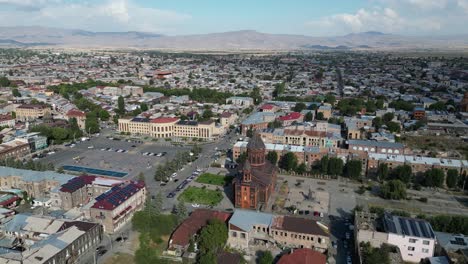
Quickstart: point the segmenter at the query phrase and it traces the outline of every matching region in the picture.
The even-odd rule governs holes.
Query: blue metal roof
[[[245,231],[249,231],[251,230],[253,225],[261,224],[264,225],[269,226],[272,222],[273,218],[272,214],[257,212],[256,211],[242,210],[236,209],[238,210],[235,210],[233,215],[229,221],[229,224],[232,224],[240,228]]]

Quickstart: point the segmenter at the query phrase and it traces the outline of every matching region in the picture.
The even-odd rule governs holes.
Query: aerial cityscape
[[[468,264],[468,27],[468,0],[411,0],[295,1],[288,3],[274,0],[244,1],[184,0],[168,2],[127,0],[68,1],[56,0],[0,0],[0,264],[174,264],[178,263],[223,264]]]

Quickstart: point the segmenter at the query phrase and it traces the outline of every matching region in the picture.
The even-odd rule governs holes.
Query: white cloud
[[[333,34],[343,34],[353,32],[373,31],[394,32],[402,29],[406,23],[404,19],[394,10],[390,8],[385,8],[383,9],[373,9],[375,10],[359,9],[355,14],[346,13],[338,14],[322,18],[318,20],[306,22],[306,24],[324,33],[329,32]]]
[[[63,2],[59,0],[28,0],[24,1],[20,0],[0,0],[0,25],[4,26],[33,25],[48,26],[96,31],[141,31],[165,33],[172,33],[176,30],[177,26],[182,24],[191,18],[190,15],[178,13],[173,11],[154,8],[148,8],[140,6],[129,0],[118,0],[96,1],[80,3]],[[2,4],[9,5],[14,5],[20,8],[11,10],[2,9]],[[21,7],[35,8],[33,9],[22,9]]]
[[[464,12],[468,14],[468,0],[457,0],[457,5],[464,10]]]
[[[307,34],[318,35],[343,35],[343,34],[369,31],[380,31],[386,33],[417,35],[426,35],[463,34],[467,34],[468,30],[466,26],[468,22],[468,0],[371,0],[373,7],[362,8],[353,13],[341,13],[323,17],[311,21],[305,22],[308,29]]]
[[[446,7],[448,3],[448,0],[404,0],[404,2],[406,2],[418,8],[423,9],[442,9]]]

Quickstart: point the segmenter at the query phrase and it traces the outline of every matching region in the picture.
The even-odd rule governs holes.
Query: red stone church
[[[248,143],[247,148],[247,153],[248,157],[242,167],[240,176],[235,178],[233,182],[235,206],[239,208],[252,209],[258,209],[261,204],[266,205],[275,188],[277,173],[277,167],[270,162],[265,157],[265,145],[258,133],[255,133]]]

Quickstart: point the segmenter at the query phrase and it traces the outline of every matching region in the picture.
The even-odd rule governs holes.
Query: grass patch
[[[133,264],[135,263],[134,256],[131,255],[126,253],[119,253],[121,252],[117,253],[110,258],[109,258],[103,263],[108,264]]]
[[[191,186],[186,189],[178,198],[178,200],[185,202],[191,203],[195,203],[207,205],[217,205],[223,198],[222,192],[218,190],[211,190],[204,188],[195,187]]]
[[[231,176],[222,176],[209,173],[202,173],[196,180],[196,182],[200,183],[216,185],[221,186],[225,186],[231,183],[233,179],[233,177]]]

